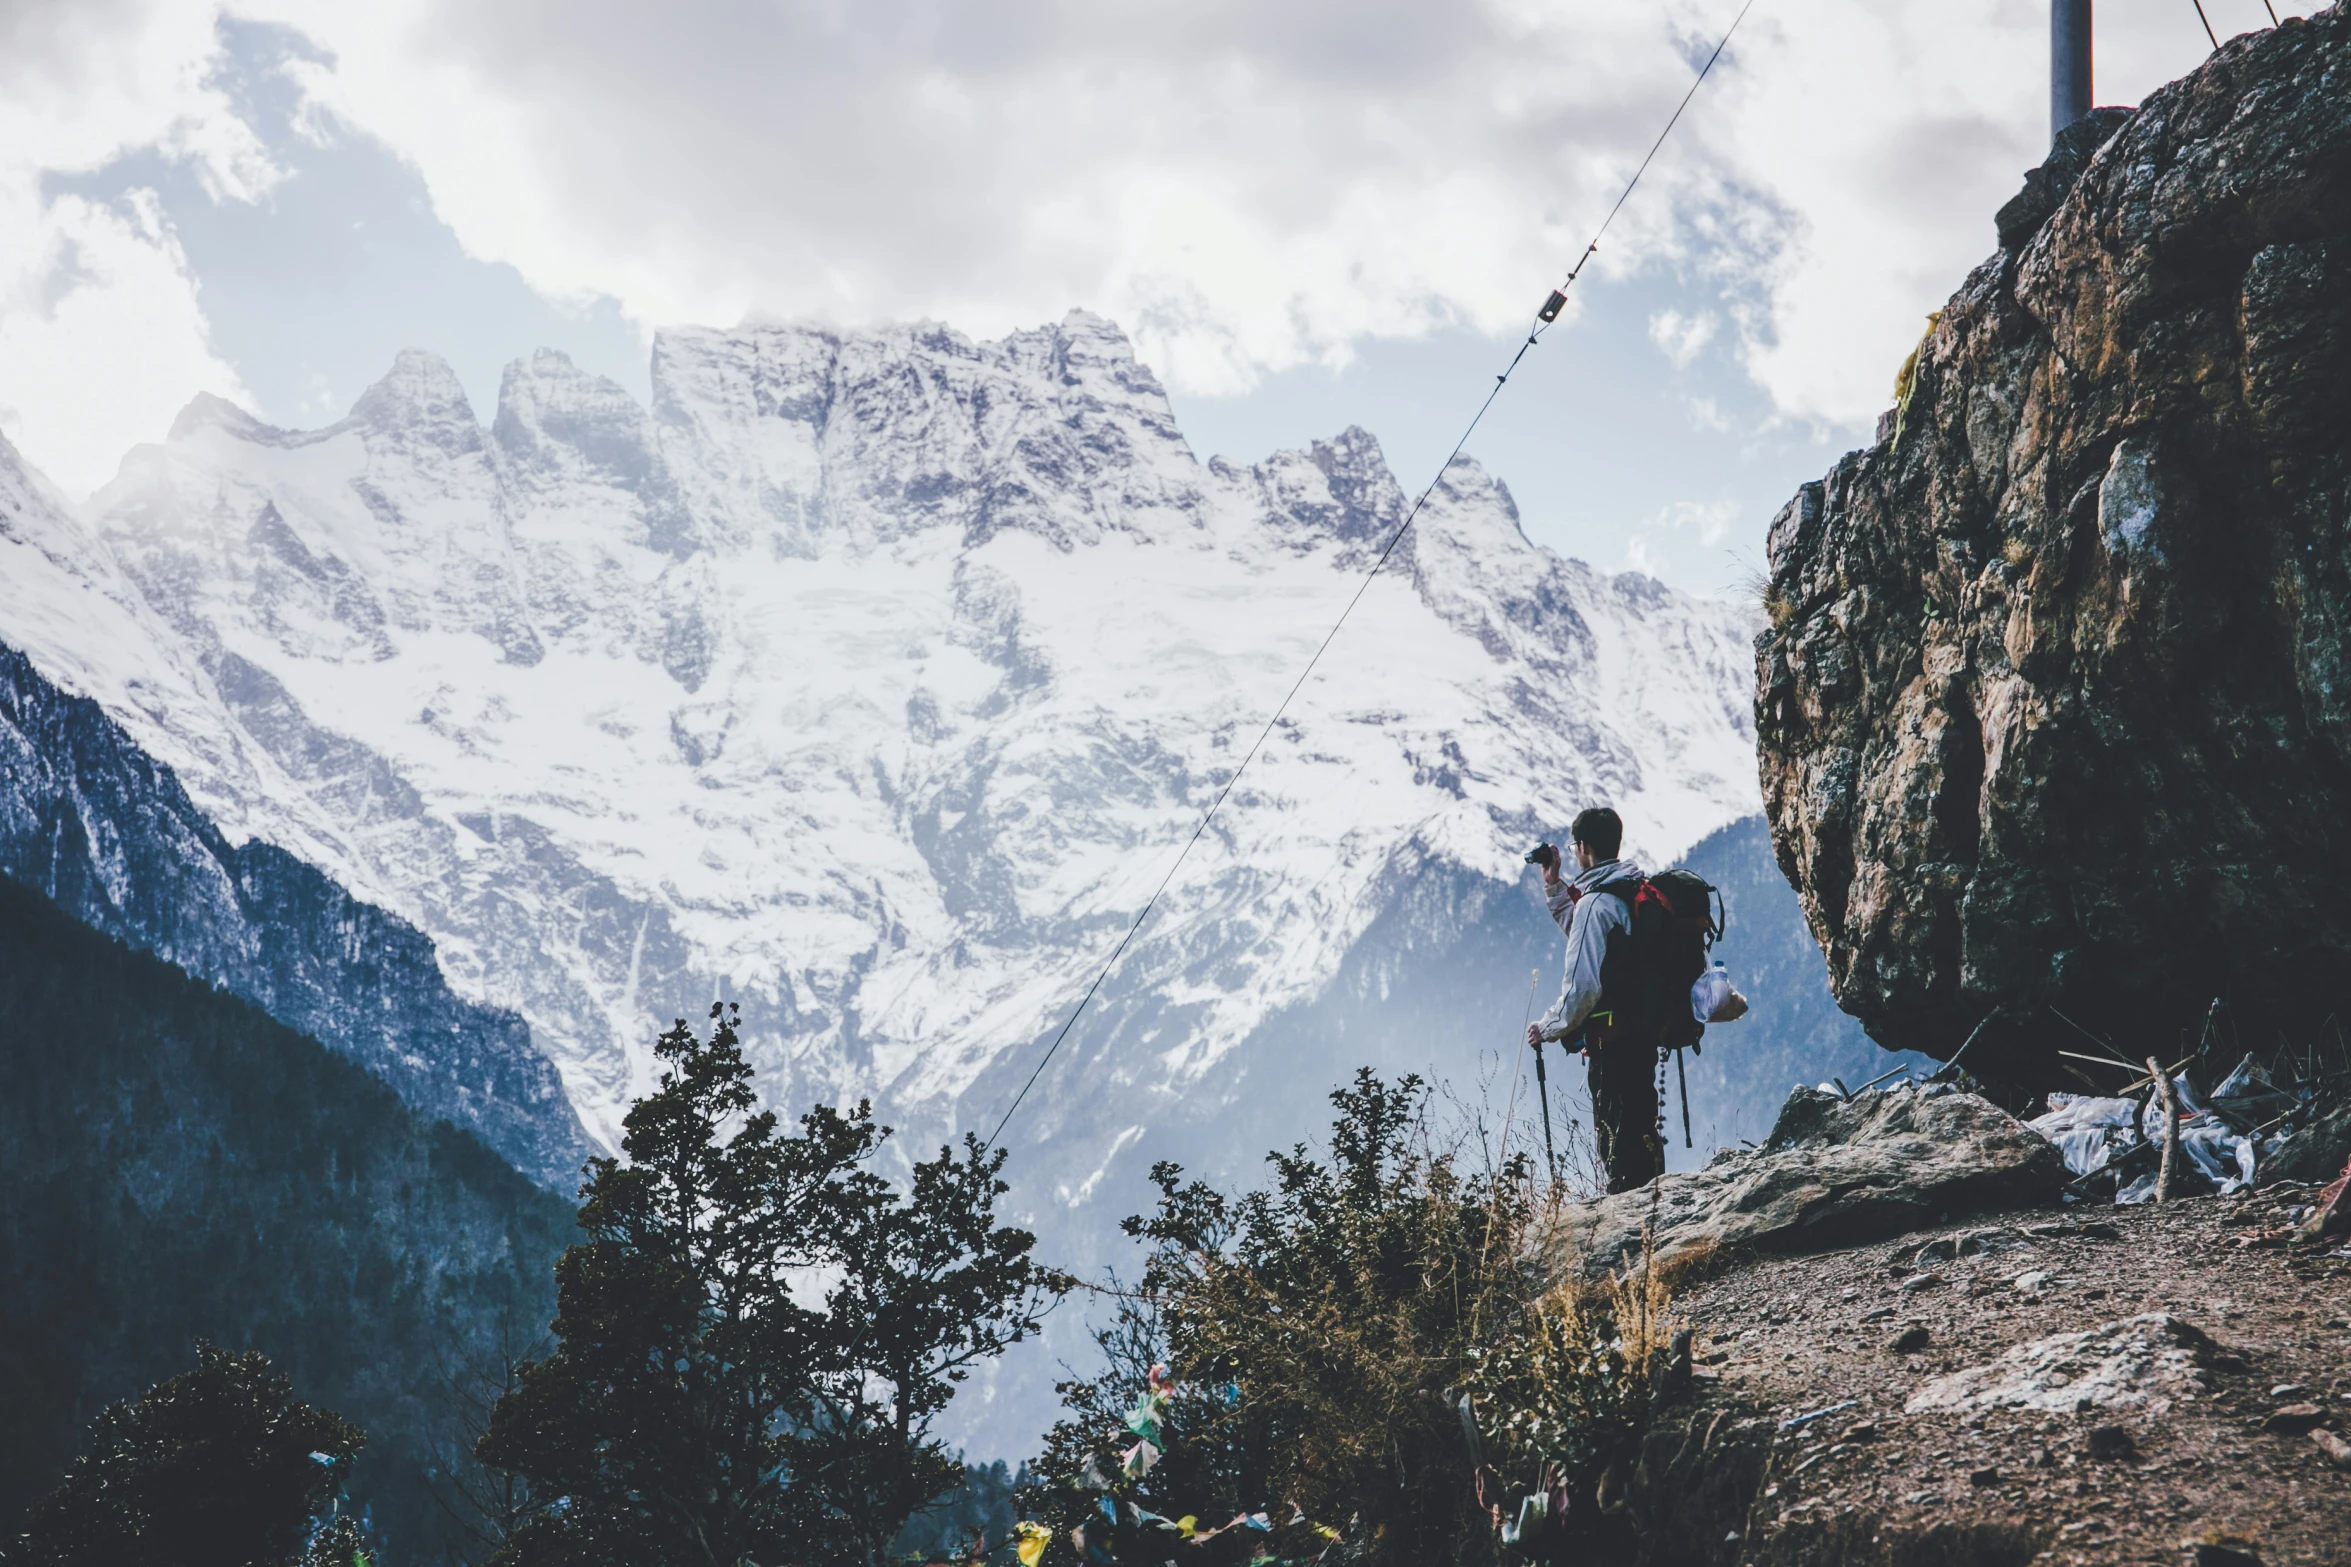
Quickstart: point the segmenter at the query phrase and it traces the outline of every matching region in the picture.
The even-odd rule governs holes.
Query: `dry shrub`
[[[1728,1248],[1711,1239],[1689,1244],[1671,1256],[1655,1262],[1655,1270],[1668,1294],[1679,1293],[1687,1287],[1718,1276],[1728,1271],[1738,1262],[1753,1258],[1752,1248]]]

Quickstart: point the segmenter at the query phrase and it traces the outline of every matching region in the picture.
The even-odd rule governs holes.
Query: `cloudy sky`
[[[0,0],[0,429],[70,495],[87,493],[201,389],[296,427],[331,423],[404,345],[433,348],[456,364],[486,421],[504,362],[547,344],[643,393],[651,330],[756,315],[862,322],[930,317],[985,336],[1089,307],[1121,322],[1170,386],[1196,450],[1248,459],[1360,422],[1379,436],[1409,488],[1426,481],[1548,287],[1564,273],[1734,12],[1738,0],[667,0],[256,0]],[[1584,280],[1574,314],[1536,353],[1471,448],[1514,487],[1533,536],[1599,564],[1723,591],[1755,565],[1770,510],[1866,431],[1925,315],[1992,246],[1991,215],[2047,142],[2045,0],[1760,0]],[[2192,0],[2108,0],[2099,14],[2098,100],[2132,103],[2208,51]],[[2221,37],[2268,23],[2262,0],[2203,0]]]

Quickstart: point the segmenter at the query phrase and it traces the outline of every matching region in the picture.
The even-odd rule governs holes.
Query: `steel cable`
[[[1217,815],[1236,784],[1281,721],[1376,578],[1388,562],[1528,352],[1554,322],[1567,294],[1722,54],[1755,0],[1744,2],[1563,283],[1549,298],[1506,368],[1497,377],[1435,475],[1413,503],[1298,676],[1219,791],[1192,834],[1104,963],[982,1146],[992,1150],[1006,1128]]]

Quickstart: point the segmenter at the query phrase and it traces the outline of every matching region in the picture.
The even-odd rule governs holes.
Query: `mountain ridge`
[[[1249,467],[1196,461],[1155,378],[1111,324],[1082,314],[990,344],[932,325],[859,333],[786,325],[660,333],[650,404],[544,350],[510,367],[486,428],[444,363],[413,349],[334,426],[282,433],[198,399],[162,445],[140,448],[84,512],[210,710],[190,727],[234,736],[251,765],[182,767],[195,793],[430,933],[458,991],[529,1017],[599,1137],[643,1081],[642,1043],[682,998],[739,993],[771,1022],[755,1058],[788,1099],[878,1092],[943,1129],[993,1117],[971,1094],[1044,1034],[1125,921],[1408,504],[1362,431]],[[1640,837],[1671,850],[1751,812],[1743,612],[1561,560],[1527,542],[1507,490],[1467,459],[1449,470],[1324,670],[1266,749],[1135,959],[1162,1003],[1198,1007],[1195,1039],[1160,1065],[1162,1082],[1194,1082],[1270,1011],[1311,994],[1375,911],[1338,887],[1410,843],[1503,880],[1517,869],[1510,844],[1593,797],[1619,798]]]

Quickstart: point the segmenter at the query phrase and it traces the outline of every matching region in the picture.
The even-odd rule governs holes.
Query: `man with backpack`
[[[1636,1189],[1663,1172],[1657,1075],[1662,1051],[1695,1043],[1704,1029],[1692,1012],[1691,985],[1706,971],[1706,952],[1722,927],[1714,914],[1712,886],[1685,870],[1650,878],[1633,862],[1619,858],[1624,826],[1616,811],[1602,806],[1580,812],[1570,829],[1577,874],[1563,879],[1557,850],[1545,844],[1527,858],[1541,867],[1549,912],[1567,935],[1565,975],[1560,998],[1527,1032],[1528,1045],[1539,1052],[1544,1041],[1580,1042],[1587,1058],[1594,1122],[1611,1193]]]

